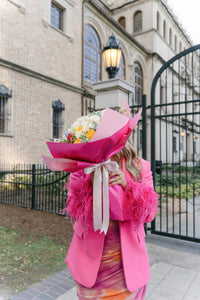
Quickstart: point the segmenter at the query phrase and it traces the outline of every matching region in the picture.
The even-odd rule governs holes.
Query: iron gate
[[[180,53],[163,65],[157,73],[153,81],[151,91],[151,160],[154,178],[155,188],[159,195],[159,209],[156,217],[152,224],[152,233],[200,242],[200,51],[200,44]]]

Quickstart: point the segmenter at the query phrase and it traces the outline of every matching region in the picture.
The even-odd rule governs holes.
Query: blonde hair
[[[133,146],[129,139],[125,145],[123,149],[119,152],[113,156],[113,160],[117,161],[117,164],[118,162],[120,168],[122,168],[122,161],[123,157],[125,158],[126,162],[125,166],[126,166],[127,171],[131,174],[133,179],[136,180],[141,179],[141,172],[142,164],[140,159],[136,154],[133,149]]]

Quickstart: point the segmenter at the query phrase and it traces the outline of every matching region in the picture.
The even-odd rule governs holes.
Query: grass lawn
[[[65,264],[64,262],[66,255],[66,248],[54,241],[52,237],[43,236],[41,237],[28,237],[23,235],[23,231],[4,227],[5,226],[0,226],[0,280],[0,290],[9,289],[12,294],[17,293],[34,283],[40,281],[48,276],[57,272],[65,268]]]

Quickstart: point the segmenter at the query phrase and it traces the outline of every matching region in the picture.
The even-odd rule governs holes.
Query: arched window
[[[166,21],[164,19],[163,24],[163,36],[166,40]]]
[[[157,31],[160,31],[160,15],[158,11],[157,12]]]
[[[172,29],[170,27],[169,32],[169,45],[172,46]]]
[[[101,46],[100,40],[97,33],[94,28],[91,25],[87,24],[84,27],[84,81],[96,82],[101,80],[101,67],[102,63]]]
[[[120,78],[125,79],[125,72],[126,74],[125,69],[125,60],[123,52],[121,56],[121,57],[119,70],[117,74],[117,77]]]
[[[126,21],[125,17],[120,17],[118,21],[118,22],[122,27],[126,28]]]
[[[137,11],[134,15],[134,32],[136,33],[142,31],[142,13],[141,11]]]
[[[133,83],[135,87],[134,92],[134,102],[138,104],[142,104],[143,85],[143,73],[142,68],[139,62],[137,61],[134,62],[133,71]]]

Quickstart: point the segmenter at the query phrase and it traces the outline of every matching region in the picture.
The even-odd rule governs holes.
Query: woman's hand
[[[122,188],[126,188],[127,183],[126,180],[126,179],[122,171],[120,170],[113,172],[109,174],[109,185],[113,185],[118,184],[122,186]]]

